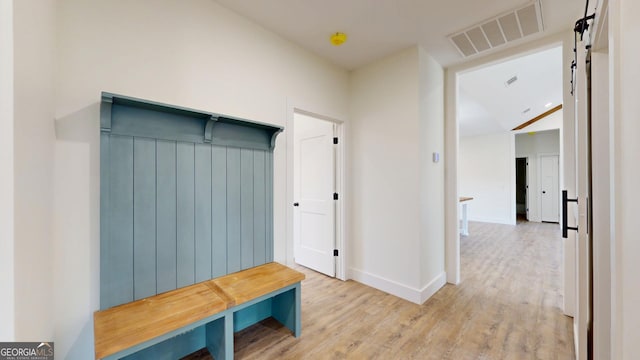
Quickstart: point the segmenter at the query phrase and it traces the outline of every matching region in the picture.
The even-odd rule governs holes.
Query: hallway
[[[447,285],[423,305],[419,306],[352,281],[342,282],[299,267],[308,277],[303,283],[303,329],[301,338],[297,339],[270,318],[235,335],[236,359],[479,359],[574,359],[572,319],[564,316],[561,310],[561,258],[562,252],[559,226],[555,224],[533,223],[526,222],[515,226],[480,223],[470,223],[470,236],[461,238],[462,283],[458,286]],[[191,359],[209,359],[208,353],[189,357]]]

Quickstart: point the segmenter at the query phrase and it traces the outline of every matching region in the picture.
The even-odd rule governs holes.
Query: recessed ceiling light
[[[546,104],[545,103],[545,108],[548,108],[554,103],[550,102]]]

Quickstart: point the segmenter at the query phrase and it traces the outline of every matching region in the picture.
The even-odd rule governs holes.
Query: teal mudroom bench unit
[[[304,278],[304,274],[277,263],[269,263],[249,269],[104,310],[95,312],[94,317],[95,351],[96,359],[176,359],[206,346],[215,359],[233,359],[233,333],[271,316],[290,329],[296,337],[300,335],[301,326],[300,311],[300,283]]]
[[[100,113],[100,308],[94,315],[96,358],[176,359],[207,346],[217,360],[233,358],[233,332],[272,316],[291,329],[297,337],[300,333],[300,282],[304,275],[273,262],[273,152],[276,138],[283,128],[216,114],[103,92]],[[124,336],[129,330],[128,324],[134,325],[133,332],[140,337]],[[269,282],[278,286],[264,288]],[[254,274],[245,279],[242,274]],[[281,276],[287,281],[277,282]]]

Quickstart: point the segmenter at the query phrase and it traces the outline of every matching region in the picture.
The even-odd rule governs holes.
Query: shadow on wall
[[[99,126],[100,104],[96,102],[71,114],[55,120],[56,141],[54,159],[53,231],[54,327],[54,339],[56,346],[56,358],[73,359],[88,359],[94,357],[93,333],[93,312],[99,308],[99,242],[100,224],[99,220],[100,174],[100,130]]]

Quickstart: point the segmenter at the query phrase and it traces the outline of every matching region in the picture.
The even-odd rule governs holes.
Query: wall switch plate
[[[438,152],[434,152],[433,155],[433,161],[434,163],[438,163],[439,161],[440,156]]]

